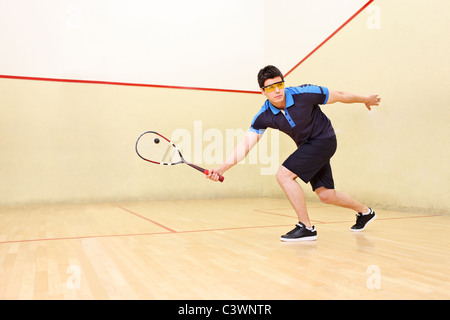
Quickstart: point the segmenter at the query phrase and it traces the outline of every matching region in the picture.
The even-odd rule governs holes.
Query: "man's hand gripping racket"
[[[151,131],[147,131],[140,135],[136,142],[135,150],[139,157],[146,161],[157,164],[170,166],[184,163],[206,175],[210,175],[210,171],[193,164],[186,161],[177,147],[169,140],[157,132]],[[224,182],[224,177],[219,174],[219,181]]]

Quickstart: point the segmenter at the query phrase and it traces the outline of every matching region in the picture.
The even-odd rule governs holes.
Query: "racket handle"
[[[224,181],[224,177],[220,175],[219,176],[219,181],[222,182]],[[209,175],[210,171],[209,173],[209,170],[204,170],[204,172],[202,172],[206,175]]]

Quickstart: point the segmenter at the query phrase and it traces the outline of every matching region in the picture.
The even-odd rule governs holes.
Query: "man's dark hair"
[[[267,79],[271,79],[280,76],[284,82],[284,77],[280,70],[274,66],[270,65],[268,65],[259,71],[258,76],[258,83],[261,89],[262,88],[264,87],[264,84]]]

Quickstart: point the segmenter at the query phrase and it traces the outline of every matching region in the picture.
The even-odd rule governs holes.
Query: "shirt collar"
[[[286,104],[286,108],[287,108],[291,107],[294,103],[293,96],[292,98],[292,94],[289,89],[290,88],[286,88],[285,91]],[[274,115],[277,115],[281,110],[272,105],[273,104],[269,101],[268,101],[270,109]]]

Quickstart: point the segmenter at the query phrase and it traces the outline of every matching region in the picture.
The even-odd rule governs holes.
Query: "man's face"
[[[277,76],[279,77],[276,77],[271,79],[267,79],[264,84],[264,88],[261,89],[262,94],[265,95],[268,100],[276,107],[284,107],[285,95],[284,83],[281,77]]]

